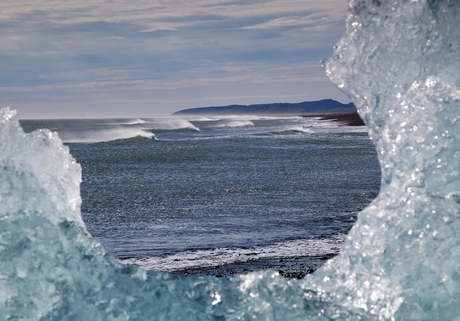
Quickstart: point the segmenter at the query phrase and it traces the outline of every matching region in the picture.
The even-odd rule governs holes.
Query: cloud
[[[234,95],[237,100],[251,95],[241,95],[239,84],[245,84],[245,89],[254,88],[254,97],[269,97],[276,83],[287,92],[283,97],[295,97],[303,93],[292,93],[293,87],[300,91],[306,83],[327,81],[317,61],[329,57],[336,41],[340,38],[346,13],[346,0],[196,0],[192,1],[172,0],[140,0],[136,1],[74,0],[23,0],[21,1],[0,1],[1,22],[0,27],[0,71],[5,76],[0,79],[0,91],[7,94],[0,98],[0,104],[20,105],[27,100],[23,93],[35,93],[52,106],[55,98],[63,109],[70,108],[72,100],[82,92],[116,96],[122,92],[126,101],[141,95],[149,96],[151,90],[165,98],[157,101],[166,101],[168,94],[160,91],[172,92],[170,107],[175,109],[173,101],[192,99],[199,93],[206,102],[205,96],[217,92],[228,98]],[[111,109],[107,106],[100,106],[101,112]],[[330,93],[324,91],[325,98]],[[298,67],[307,65],[312,68]]]
[[[216,25],[220,22],[236,22],[249,19],[253,20],[271,18],[270,22],[264,23],[268,26],[304,23],[313,18],[315,12],[327,13],[330,20],[343,20],[346,6],[344,0],[301,1],[297,0],[245,1],[239,1],[231,2],[215,0],[198,0],[185,2],[180,0],[158,1],[139,0],[134,3],[130,1],[110,1],[96,0],[89,3],[85,0],[64,1],[56,0],[24,0],[19,2],[4,1],[0,3],[0,12],[2,12],[2,21],[19,23],[24,27],[37,27],[37,23],[41,23],[42,27],[50,26],[52,27],[70,25],[76,32],[81,31],[81,26],[98,29],[104,24],[107,28],[111,28],[111,24],[125,24],[139,26],[144,30],[177,30],[202,25]],[[308,13],[311,17],[307,19],[297,14]],[[258,28],[264,26],[263,22]],[[337,6],[340,2],[343,6]],[[101,24],[98,28],[97,24]]]
[[[261,64],[258,68],[250,68],[243,66],[232,66],[222,68],[224,72],[214,76],[209,75],[207,69],[201,70],[195,70],[193,77],[167,81],[148,79],[129,79],[128,72],[124,70],[96,69],[92,70],[86,70],[75,72],[67,72],[42,76],[43,78],[62,79],[70,79],[80,78],[90,75],[91,77],[105,79],[100,81],[69,83],[58,83],[46,85],[30,86],[20,86],[0,87],[0,92],[18,92],[18,93],[55,91],[70,90],[81,92],[95,92],[101,89],[122,90],[132,91],[143,90],[175,90],[190,87],[205,87],[220,86],[238,83],[243,84],[280,83],[308,82],[327,81],[327,77],[324,74],[315,72],[316,66],[306,65],[297,65],[289,67],[284,65],[272,68],[263,72],[257,69],[264,68]],[[303,74],[297,71],[303,70]],[[200,73],[202,77],[197,76]]]
[[[60,72],[52,74],[51,73],[40,75],[39,78],[46,79],[72,80],[79,79],[90,78],[102,80],[106,80],[109,79],[114,80],[125,79],[130,78],[130,71],[126,70],[120,70],[108,68],[98,68],[96,69],[91,69],[77,70],[65,72]]]
[[[312,18],[309,16],[305,17],[299,16],[286,16],[288,17],[283,17],[271,20],[263,23],[250,26],[246,26],[241,29],[263,29],[280,28],[287,27],[304,26],[308,25],[317,24],[322,21],[326,21],[328,19],[325,17]]]

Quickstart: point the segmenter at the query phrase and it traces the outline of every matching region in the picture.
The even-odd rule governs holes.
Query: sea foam
[[[444,0],[416,0],[408,1],[350,0],[345,35],[334,50],[334,57],[325,63],[330,79],[351,96],[365,122],[376,145],[383,173],[380,196],[360,214],[343,247],[341,254],[303,281],[288,280],[273,272],[254,273],[229,279],[176,277],[166,273],[146,271],[136,267],[119,264],[105,254],[103,249],[86,231],[80,215],[80,168],[56,134],[43,130],[25,134],[11,110],[5,109],[0,112],[0,319],[11,320],[332,320],[456,320],[460,314],[460,226],[459,135],[460,35],[457,31],[460,2]]]

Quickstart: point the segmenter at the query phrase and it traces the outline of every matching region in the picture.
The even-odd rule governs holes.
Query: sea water
[[[460,2],[447,0],[350,0],[345,35],[335,48],[333,57],[324,64],[331,80],[350,95],[369,128],[370,137],[376,145],[382,176],[379,196],[358,215],[357,221],[348,234],[339,255],[304,280],[289,280],[274,272],[258,272],[232,278],[197,277],[191,278],[174,276],[164,272],[148,271],[116,262],[88,233],[81,217],[80,181],[81,169],[57,135],[45,130],[24,134],[12,110],[2,109],[0,120],[1,181],[0,226],[0,318],[8,320],[328,320],[459,320],[460,310],[460,216],[459,140],[460,134],[460,35],[457,31],[460,12]]]
[[[170,117],[133,119],[54,120],[22,120],[21,125],[28,132],[41,128],[47,128],[56,131],[70,149],[71,153],[82,166],[82,216],[91,235],[101,242],[110,254],[126,263],[139,264],[145,268],[166,271],[177,270],[187,267],[200,267],[265,258],[282,258],[300,256],[318,256],[338,253],[346,234],[356,219],[356,214],[366,206],[377,196],[380,184],[380,171],[374,146],[368,136],[366,127],[350,127],[344,123],[316,118],[238,116],[189,118]]]

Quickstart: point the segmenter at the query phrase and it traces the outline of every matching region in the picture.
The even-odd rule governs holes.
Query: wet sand
[[[323,256],[304,256],[284,258],[278,258],[251,260],[217,266],[194,268],[190,268],[169,272],[173,274],[187,276],[203,276],[230,277],[239,274],[246,274],[257,271],[270,270],[277,271],[282,275],[288,278],[302,279],[308,274],[312,273],[323,265],[328,260],[337,254],[328,254]]]

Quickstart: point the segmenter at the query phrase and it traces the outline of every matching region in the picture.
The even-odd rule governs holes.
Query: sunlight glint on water
[[[155,141],[138,136],[123,140],[116,139],[110,142],[69,144],[72,154],[83,167],[82,198],[82,215],[91,234],[99,240],[112,255],[130,263],[136,263],[150,269],[177,270],[186,267],[198,267],[251,260],[261,258],[277,258],[314,255],[318,256],[338,253],[346,233],[354,222],[357,212],[363,208],[377,195],[380,179],[374,148],[363,127],[349,127],[344,123],[297,117],[226,116],[194,119],[166,118],[148,119],[52,121],[20,121],[27,131],[39,127],[56,129],[61,136],[68,138],[77,131],[82,138],[99,131],[104,138],[113,131],[124,132],[142,131],[157,136]]]

